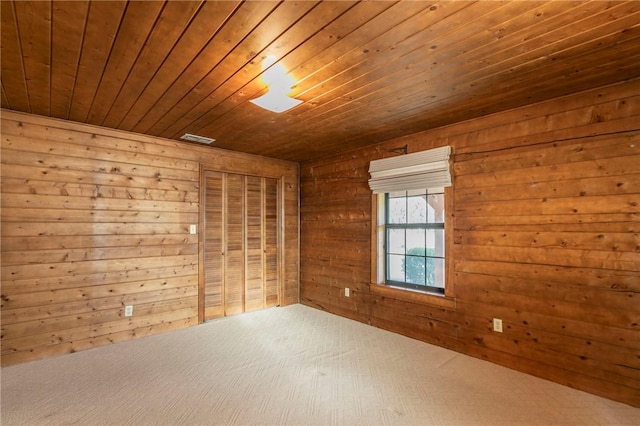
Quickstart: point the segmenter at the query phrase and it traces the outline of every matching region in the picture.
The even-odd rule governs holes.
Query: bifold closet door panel
[[[224,244],[224,237],[223,233],[224,227],[223,202],[224,190],[222,173],[206,171],[205,176],[205,193],[204,197],[205,207],[204,236],[205,234],[204,249],[204,319],[209,319],[224,316],[224,264],[223,260]]]
[[[279,304],[279,253],[278,210],[279,184],[277,179],[206,171],[204,178],[204,223],[205,234],[204,249],[204,318],[207,319],[261,309]]]
[[[265,178],[263,187],[264,197],[264,218],[263,222],[264,230],[264,261],[263,265],[264,287],[264,307],[270,307],[279,305],[278,288],[279,279],[278,258],[278,179]]]
[[[252,176],[246,176],[246,235],[245,294],[245,311],[250,311],[264,308],[264,225],[263,178]]]
[[[226,200],[224,204],[225,222],[224,226],[226,247],[224,254],[224,283],[225,305],[225,315],[231,315],[244,312],[245,282],[245,236],[244,229],[245,223],[244,219],[245,201],[245,176],[230,174],[226,174]]]

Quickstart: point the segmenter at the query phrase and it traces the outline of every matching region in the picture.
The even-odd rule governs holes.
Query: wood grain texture
[[[188,1],[156,1],[149,3],[130,1],[26,1],[6,0],[2,2],[2,107],[178,140],[186,132],[214,138],[220,148],[297,161],[305,161],[513,108],[640,77],[640,4],[636,1],[393,1]],[[265,111],[249,102],[267,90],[261,76],[265,59],[272,55],[295,81],[290,94],[304,103],[280,115]]]
[[[199,294],[201,274],[199,236],[190,234],[188,225],[200,223],[200,169],[235,173],[242,184],[249,173],[263,195],[262,181],[270,182],[269,191],[275,199],[268,203],[271,223],[281,230],[281,238],[270,234],[269,239],[278,241],[279,260],[269,262],[271,296],[279,281],[273,281],[273,269],[282,265],[282,304],[298,303],[298,169],[297,164],[102,128],[2,110],[1,270],[2,290],[2,363],[6,365],[84,349],[197,324],[199,317]],[[217,266],[205,257],[203,275]],[[124,317],[125,305],[134,305],[134,316]],[[276,182],[287,188],[279,202]],[[243,232],[241,228],[228,228],[229,232]]]
[[[616,400],[640,407],[639,306],[640,279],[639,138],[640,109],[637,103],[640,81],[636,80],[415,134],[372,147],[304,163],[301,167],[301,295],[303,303],[526,372]],[[453,205],[451,241],[452,278],[454,287],[450,300],[410,297],[398,290],[383,289],[371,284],[372,199],[367,184],[369,161],[392,155],[388,150],[407,144],[411,153],[447,144],[453,146]],[[492,332],[492,318],[502,318],[504,333]],[[351,298],[344,297],[344,287],[351,288]]]

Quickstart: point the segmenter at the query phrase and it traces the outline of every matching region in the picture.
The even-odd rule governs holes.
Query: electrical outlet
[[[497,318],[493,318],[493,331],[501,333],[503,332],[502,321],[502,320]]]
[[[193,224],[192,223],[189,227],[189,233],[193,235],[197,233],[197,225]]]
[[[125,317],[129,317],[133,315],[133,305],[127,305],[125,306],[124,315]]]
[[[344,292],[346,297],[350,297],[350,290],[349,288],[345,288]]]

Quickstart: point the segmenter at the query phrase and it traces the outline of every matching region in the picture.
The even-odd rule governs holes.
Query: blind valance
[[[400,156],[371,161],[369,169],[370,176],[369,185],[374,194],[380,193],[451,186],[451,180],[449,164],[449,159],[451,150],[450,146],[438,148]]]

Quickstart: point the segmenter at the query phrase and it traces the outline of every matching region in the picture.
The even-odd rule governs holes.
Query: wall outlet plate
[[[493,318],[493,331],[503,333],[502,320],[497,318]]]
[[[189,227],[189,233],[193,235],[197,233],[197,225],[193,224],[192,223]]]
[[[125,317],[129,317],[133,315],[133,305],[127,305],[125,306],[124,315]]]
[[[350,297],[350,290],[349,288],[345,288],[344,291],[344,293],[346,297]]]

